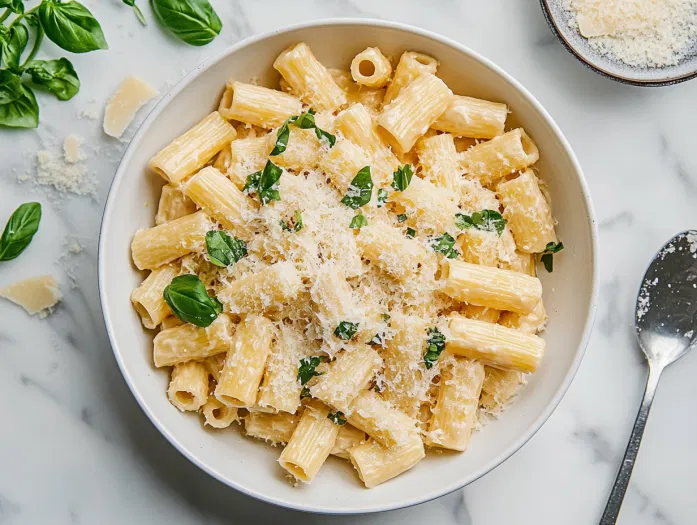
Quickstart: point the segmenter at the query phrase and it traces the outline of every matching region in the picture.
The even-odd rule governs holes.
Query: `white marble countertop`
[[[71,102],[61,103],[41,94],[41,127],[34,131],[0,131],[0,217],[3,222],[21,201],[38,200],[45,204],[41,231],[22,258],[0,265],[0,287],[18,279],[51,271],[61,280],[65,302],[47,319],[29,318],[20,308],[2,301],[0,310],[0,525],[148,523],[152,525],[201,523],[366,524],[390,523],[568,525],[597,523],[635,416],[647,370],[633,339],[632,314],[637,284],[650,257],[664,240],[697,222],[697,157],[693,157],[697,116],[697,81],[661,89],[629,88],[596,75],[575,61],[551,35],[536,1],[398,0],[212,0],[224,23],[222,35],[206,48],[185,47],[152,24],[143,29],[128,8],[117,0],[86,2],[102,22],[111,50],[72,57],[82,80],[82,91]],[[509,461],[463,490],[415,508],[365,517],[323,517],[291,512],[252,500],[213,480],[176,452],[149,422],[132,397],[117,368],[102,323],[97,289],[96,250],[100,220],[110,182],[126,144],[102,135],[100,121],[85,116],[100,111],[106,99],[127,74],[134,73],[164,91],[205,58],[250,35],[312,18],[364,16],[398,20],[445,34],[486,55],[522,82],[552,114],[573,146],[587,175],[600,223],[600,306],[595,330],[580,370],[563,402],[540,432]],[[660,387],[619,523],[628,525],[695,524],[697,473],[697,352],[667,370]],[[96,198],[58,195],[51,189],[32,184],[36,149],[54,149],[72,132],[84,139],[90,173],[97,182]],[[76,240],[84,247],[78,255],[66,250]]]

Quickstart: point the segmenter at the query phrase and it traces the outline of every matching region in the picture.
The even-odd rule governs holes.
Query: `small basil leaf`
[[[353,209],[357,209],[369,202],[372,196],[373,182],[371,176],[370,166],[366,166],[359,171],[352,181],[345,195],[340,202]]]
[[[352,229],[359,229],[364,226],[368,226],[368,221],[367,219],[363,214],[359,213],[359,214],[353,217],[352,219],[349,227]]]
[[[447,257],[451,259],[459,256],[459,252],[454,248],[455,240],[452,236],[445,232],[443,235],[439,237],[433,238],[429,241],[431,246],[434,251],[441,253]]]
[[[247,248],[246,244],[243,240],[231,237],[225,232],[218,230],[213,230],[206,233],[205,239],[206,243],[206,249],[210,260],[214,265],[224,267],[234,264],[247,255]]]
[[[270,156],[276,156],[282,154],[286,149],[289,138],[290,132],[288,119],[281,127],[277,133],[277,137],[275,145],[273,149],[270,154]]]
[[[297,127],[301,129],[311,129],[316,127],[314,115],[314,110],[311,109],[306,112],[301,114],[296,117],[292,117],[289,119],[289,123],[292,123]]]
[[[20,77],[8,70],[4,70],[0,69],[0,126],[19,128],[37,128],[39,120],[39,108],[33,93],[29,88],[21,84]]]
[[[222,29],[222,22],[208,0],[150,0],[153,10],[159,22],[179,38],[188,44],[195,46],[203,46],[215,39]]]
[[[0,42],[2,48],[0,52],[1,57],[0,66],[16,71],[19,70],[21,56],[27,45],[29,34],[27,27],[21,23],[10,28],[7,38]]]
[[[338,325],[334,331],[334,335],[340,339],[345,341],[349,341],[354,337],[358,330],[358,323],[356,323],[345,321],[341,321]]]
[[[406,231],[406,237],[411,239],[414,238],[416,234],[416,230],[410,227],[408,227]]]
[[[336,411],[338,412],[329,412],[327,417],[336,425],[342,426],[346,424],[347,421],[344,414],[340,411]]]
[[[222,304],[214,297],[209,296],[204,285],[196,275],[187,274],[175,277],[169,286],[165,288],[163,296],[165,301],[177,317],[183,321],[202,327],[209,327],[222,311]]]
[[[445,347],[446,340],[443,334],[439,330],[438,328],[428,328],[427,350],[424,356],[424,363],[427,369],[431,369],[438,359]]]
[[[328,361],[326,356],[310,356],[301,359],[298,371],[297,378],[300,382],[301,385],[304,385],[314,377],[322,375],[322,373],[316,370],[320,363]]]
[[[336,136],[325,131],[320,128],[315,126],[315,131],[316,137],[321,141],[323,137],[328,141],[330,148],[334,146],[336,142]]]
[[[547,244],[545,249],[541,257],[541,261],[548,273],[553,273],[553,254],[557,253],[565,248],[562,242],[557,243],[551,242]]]
[[[0,0],[0,9],[6,8],[15,13],[20,14],[24,13],[24,7],[23,0]]]
[[[393,173],[393,179],[392,186],[395,190],[402,191],[406,190],[410,183],[414,173],[413,168],[410,164],[406,164]]]
[[[125,4],[132,7],[138,19],[143,26],[147,26],[147,23],[143,14],[139,8],[136,4],[136,0],[122,0]]]
[[[495,232],[500,236],[504,231],[507,222],[499,212],[495,210],[486,209],[479,212],[475,212],[470,216],[459,213],[456,214],[455,225],[462,229],[475,228],[482,231]]]
[[[407,219],[407,215],[405,214],[399,214],[397,217],[398,222],[401,223],[405,222]]]
[[[388,193],[385,189],[381,188],[378,190],[377,197],[377,207],[379,208],[384,206],[386,201],[388,197]]]
[[[300,398],[303,399],[312,397],[309,389],[307,386],[303,386],[301,390]]]
[[[463,229],[467,229],[473,227],[474,225],[472,221],[472,217],[458,212],[455,216],[455,224],[458,228]]]
[[[109,49],[100,25],[89,10],[77,1],[60,2],[56,0],[44,0],[39,6],[39,18],[42,26],[48,38],[60,47],[70,52],[77,53],[83,53],[101,49]]]
[[[264,205],[275,200],[280,200],[280,195],[277,189],[277,183],[283,172],[282,168],[276,165],[272,161],[268,160],[262,172],[256,172],[248,176],[243,191],[250,194],[255,193],[259,196],[261,204]]]
[[[80,88],[80,82],[76,72],[71,62],[66,58],[62,58],[54,60],[36,60],[31,62],[28,66],[26,72],[31,75],[33,84],[44,86],[60,100],[64,101],[70,99],[76,95]]]
[[[6,261],[11,260],[19,256],[31,242],[35,234],[38,230],[42,214],[42,209],[40,203],[36,202],[29,202],[19,206],[11,216],[0,238],[0,261]]]
[[[247,178],[246,183],[243,189],[243,192],[250,193],[257,193],[259,188],[259,183],[261,178],[262,172],[258,171],[249,175]]]

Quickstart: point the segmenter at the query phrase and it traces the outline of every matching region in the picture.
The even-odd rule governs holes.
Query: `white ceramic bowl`
[[[394,23],[361,19],[318,21],[247,39],[198,67],[169,92],[150,114],[130,144],[113,181],[104,214],[99,249],[99,279],[102,307],[108,332],[118,364],[134,396],[153,423],[177,449],[199,467],[231,487],[268,502],[304,511],[334,513],[363,513],[400,508],[433,499],[464,486],[497,466],[525,443],[551,414],[567,389],[582,359],[595,311],[597,283],[595,219],[586,183],[572,150],[551,117],[521,85],[495,65],[461,45],[436,34]],[[441,62],[439,74],[455,92],[508,103],[512,111],[508,127],[523,125],[539,146],[541,157],[538,168],[550,191],[566,250],[557,258],[554,274],[541,273],[548,313],[547,352],[543,363],[513,406],[497,420],[475,434],[467,453],[431,455],[410,471],[374,489],[365,490],[349,463],[331,457],[311,485],[293,488],[276,462],[280,450],[243,436],[238,430],[212,431],[203,428],[198,417],[178,412],[167,400],[168,371],[155,369],[152,362],[152,334],[143,329],[128,296],[144,277],[130,262],[130,243],[136,229],[152,226],[162,180],[147,169],[147,161],[162,147],[214,109],[227,79],[258,77],[263,84],[276,85],[277,75],[270,65],[281,50],[298,41],[308,42],[320,61],[329,66],[347,68],[353,55],[369,46],[378,46],[389,56],[413,49],[434,56]]]

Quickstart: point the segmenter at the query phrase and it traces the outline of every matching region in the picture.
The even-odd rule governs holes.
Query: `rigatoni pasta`
[[[150,271],[130,296],[144,327],[155,330],[153,357],[155,368],[169,368],[167,395],[174,409],[198,414],[202,425],[230,432],[238,430],[278,448],[278,471],[297,481],[312,483],[330,455],[350,461],[363,484],[370,489],[416,466],[434,448],[461,452],[476,448],[480,411],[496,415],[509,405],[544,358],[546,313],[536,266],[539,257],[550,271],[550,258],[562,248],[543,184],[534,171],[540,152],[523,128],[506,130],[508,105],[453,92],[437,74],[438,58],[411,51],[401,53],[396,69],[379,48],[369,47],[335,70],[325,67],[305,43],[295,43],[280,54],[272,66],[281,74],[276,87],[241,78],[228,81],[218,109],[156,155],[149,166],[165,179],[154,227],[135,232],[130,252],[136,268]]]

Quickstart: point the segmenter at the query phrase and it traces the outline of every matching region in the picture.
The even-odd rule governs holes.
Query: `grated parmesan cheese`
[[[588,39],[590,45],[599,52],[632,66],[645,67],[660,67],[674,65],[692,51],[697,37],[697,0],[566,0],[566,8],[575,15],[570,22],[571,27],[577,27],[581,35]]]
[[[44,275],[19,281],[0,290],[0,297],[7,299],[24,308],[29,315],[39,314],[39,318],[43,318],[51,313],[54,306],[61,300],[61,296],[57,282],[52,275]]]
[[[69,192],[78,195],[96,195],[96,181],[89,176],[87,166],[83,163],[68,160],[68,153],[73,160],[72,151],[65,150],[65,155],[61,156],[47,150],[41,150],[36,153],[37,166],[34,181],[37,185],[51,186],[61,193]]]

